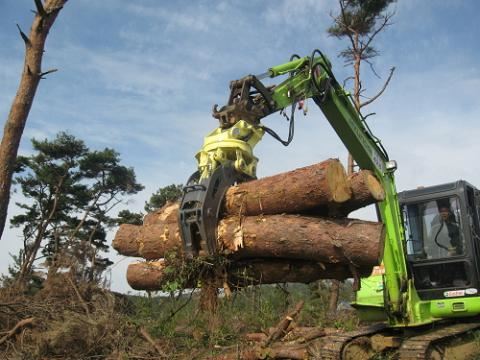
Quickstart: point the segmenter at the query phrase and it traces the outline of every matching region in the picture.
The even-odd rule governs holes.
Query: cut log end
[[[373,198],[378,201],[382,201],[385,200],[385,192],[383,187],[379,181],[377,179],[372,173],[368,171],[364,176],[366,177],[365,182],[372,195]]]
[[[328,184],[330,192],[332,195],[332,200],[337,203],[342,203],[350,199],[352,194],[350,187],[348,184],[345,170],[341,163],[337,160],[329,161],[326,171],[327,184]]]
[[[143,262],[133,263],[128,266],[127,271],[127,282],[133,289],[137,290],[141,290],[154,291],[159,290],[164,279],[165,273],[164,271],[165,267],[164,260],[152,262]]]

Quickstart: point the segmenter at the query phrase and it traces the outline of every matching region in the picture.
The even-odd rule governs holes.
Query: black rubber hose
[[[434,241],[439,247],[444,249],[448,251],[449,250],[448,247],[447,247],[443,245],[438,242],[438,237],[440,233],[443,228],[444,224],[443,220],[441,223],[441,225],[435,236]]]

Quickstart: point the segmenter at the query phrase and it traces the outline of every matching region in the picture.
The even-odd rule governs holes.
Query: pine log
[[[287,282],[294,283],[303,283],[307,284],[320,279],[335,279],[342,280],[352,277],[349,267],[341,264],[333,264],[326,267],[322,264],[305,261],[257,259],[254,260],[235,262],[228,268],[228,283],[231,288],[244,287],[250,285],[283,283]],[[163,259],[158,261],[140,262],[129,264],[127,271],[127,281],[132,288],[136,290],[158,291],[165,282],[168,275],[165,272],[165,264]],[[185,283],[180,285],[184,288],[193,288],[196,284],[195,279],[188,279]],[[371,272],[371,268],[362,268],[358,270],[362,276],[368,276]],[[225,286],[219,282],[218,287]]]
[[[296,213],[320,206],[325,206],[343,203],[351,198],[352,194],[343,166],[337,159],[330,159],[323,162],[273,176],[238,184],[229,188],[225,196],[224,211],[226,215],[250,215],[269,214]],[[178,203],[168,202],[164,207],[146,215],[144,219],[144,225],[162,224],[177,221],[178,213]]]
[[[294,327],[284,338],[283,340],[289,342],[295,341],[297,343],[304,343],[320,337],[326,336],[327,334],[326,329],[319,327]]]
[[[163,224],[170,223],[178,221],[178,212],[179,206],[178,202],[167,202],[163,207],[153,212],[149,213],[144,217],[143,221],[143,225],[147,225]]]
[[[273,342],[278,340],[282,338],[287,334],[287,330],[290,325],[300,313],[304,305],[304,300],[298,302],[294,309],[290,312],[281,320],[270,334],[265,341],[263,345],[268,346]]]
[[[221,220],[218,227],[218,242],[221,254],[231,254],[233,259],[264,258],[276,258],[306,260],[320,262],[324,264],[352,264],[358,268],[367,267],[372,267],[379,262],[383,251],[384,229],[383,224],[351,219],[329,219],[292,215],[270,215],[261,217],[243,217],[240,222],[238,217],[231,217]]]
[[[350,199],[351,193],[343,166],[337,159],[330,159],[320,163],[273,176],[239,184],[228,189],[225,198],[225,213],[231,215],[247,215],[297,213],[320,206],[326,206],[333,204],[342,203]]]
[[[362,170],[360,171],[348,176],[348,182],[352,192],[352,196],[348,202],[344,202],[339,206],[341,214],[345,216],[353,211],[361,208],[384,200],[385,198],[385,192],[383,187],[379,181],[370,170]]]
[[[235,261],[228,270],[230,283],[233,287],[238,286],[283,283],[302,283],[307,284],[322,279],[331,279],[344,280],[353,276],[351,272],[351,267],[341,264],[330,264],[327,266],[321,263],[301,260],[273,259],[251,259],[243,261]],[[371,267],[357,268],[360,277],[371,275]]]
[[[121,254],[126,256],[130,256],[137,257],[141,255],[139,249],[140,247],[139,240],[141,236],[140,233],[144,231],[144,227],[136,225],[128,224],[122,224],[117,231],[114,239],[112,244],[113,248],[117,250]]]
[[[135,257],[142,257],[149,260],[164,258],[170,252],[174,252],[181,255],[183,252],[182,243],[177,222],[171,222],[173,223],[155,224],[142,226],[126,224],[122,224],[118,229],[112,244],[113,248],[123,255]]]
[[[127,282],[133,289],[137,290],[156,291],[161,289],[161,285],[165,280],[165,264],[163,260],[152,262],[141,262],[130,264],[127,269]]]
[[[263,342],[267,339],[267,335],[264,333],[248,333],[244,335],[245,339],[245,340],[258,343]]]
[[[287,344],[277,343],[272,346],[265,348],[261,348],[257,347],[257,358],[262,359],[296,359],[301,360],[309,358],[308,347],[306,344]]]
[[[292,215],[271,215],[258,217],[253,216],[240,218],[234,216],[221,220],[218,227],[218,245],[220,254],[229,255],[236,260],[257,258],[290,259],[319,262],[325,264],[351,264],[359,268],[370,268],[377,264],[382,254],[384,233],[383,224],[350,219],[329,219]],[[181,242],[177,223],[160,225],[139,226],[132,231],[132,225],[122,225],[118,231],[113,244],[114,248],[120,253],[132,256],[140,256],[148,260],[163,258],[169,252],[181,253]],[[132,241],[129,235],[136,233],[136,240]],[[135,244],[138,248],[134,251]]]

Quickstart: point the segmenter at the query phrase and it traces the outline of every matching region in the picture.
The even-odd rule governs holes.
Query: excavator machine
[[[233,184],[255,178],[258,159],[253,155],[253,148],[267,133],[286,146],[292,141],[294,133],[294,116],[297,109],[304,109],[309,98],[318,106],[360,168],[372,171],[385,189],[385,200],[377,205],[379,220],[385,224],[386,235],[382,262],[371,277],[362,280],[362,285],[354,305],[363,319],[384,320],[364,329],[331,336],[321,351],[321,359],[367,359],[382,353],[395,352],[398,359],[461,359],[480,351],[476,333],[480,326],[480,227],[479,223],[480,193],[474,186],[462,181],[397,193],[394,176],[397,165],[388,155],[380,140],[372,134],[364,117],[354,106],[350,95],[338,82],[332,72],[331,63],[321,51],[315,49],[310,56],[293,55],[288,62],[270,68],[260,76],[250,75],[231,82],[228,103],[222,107],[214,106],[213,115],[219,122],[219,126],[205,137],[203,147],[196,155],[198,169],[187,182],[180,207],[179,220],[185,254],[191,258],[203,255],[214,255],[216,250],[216,229],[222,201],[227,188]],[[284,140],[273,130],[262,124],[261,119],[276,112],[282,113],[289,122],[289,137]],[[283,81],[273,85],[265,85],[261,80],[283,77]]]

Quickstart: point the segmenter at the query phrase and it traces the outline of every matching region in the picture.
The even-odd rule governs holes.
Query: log
[[[385,200],[385,192],[383,187],[379,181],[370,170],[362,170],[360,171],[348,176],[348,182],[352,192],[352,198],[347,202],[343,203],[339,206],[340,212],[343,216],[347,216],[351,212],[360,208]]]
[[[352,264],[358,268],[371,267],[377,264],[382,255],[384,235],[384,224],[350,219],[329,219],[292,215],[270,215],[261,217],[231,217],[221,220],[218,227],[218,249],[220,254],[229,255],[236,260],[256,258],[277,258],[307,260],[329,264]],[[140,256],[148,260],[164,258],[167,253],[172,251],[181,252],[181,242],[177,222],[161,225],[138,226],[137,241],[132,241],[129,235],[135,231],[130,230],[133,225],[121,225],[112,244],[119,253],[131,256]],[[137,250],[133,251],[134,244],[137,244]],[[126,243],[128,251],[123,249]]]
[[[353,276],[351,272],[351,268],[342,264],[330,264],[327,266],[321,263],[301,260],[277,259],[250,259],[246,261],[235,261],[228,270],[230,285],[242,287],[248,285],[270,284],[283,283],[302,283],[307,284],[322,279],[331,279],[344,280]],[[366,267],[357,269],[360,276],[365,277],[371,275],[371,267]]]
[[[112,246],[121,254],[127,256],[131,256],[135,257],[140,256],[140,247],[139,240],[141,236],[140,233],[144,231],[144,227],[136,225],[126,224],[122,224],[119,228],[117,232],[113,241]]]
[[[257,259],[253,260],[236,262],[232,263],[228,269],[228,285],[233,288],[238,288],[250,285],[283,283],[287,282],[294,283],[303,283],[307,284],[320,279],[335,279],[342,280],[352,277],[349,267],[341,264],[333,264],[326,267],[322,264],[305,261],[283,260]],[[158,261],[140,262],[129,264],[127,271],[127,281],[132,288],[136,290],[156,291],[161,290],[161,286],[166,282],[168,274],[165,273],[165,263],[163,259]],[[192,278],[186,280],[182,287],[187,288],[193,288],[196,284],[196,279]],[[362,276],[368,276],[371,272],[371,268],[363,268],[358,270]],[[222,287],[225,285],[219,282],[217,287]]]
[[[262,359],[296,359],[300,360],[309,359],[308,346],[303,344],[286,344],[278,343],[273,346],[266,348],[257,348],[257,358]]]
[[[263,342],[267,339],[267,335],[264,333],[246,333],[244,337],[246,341],[254,342],[258,343]]]
[[[268,346],[273,342],[278,340],[282,338],[287,334],[287,330],[290,325],[299,314],[304,306],[304,302],[303,300],[296,304],[294,309],[285,316],[277,325],[265,341],[263,345]]]
[[[151,225],[162,224],[170,223],[178,221],[178,214],[179,204],[176,202],[167,202],[164,206],[157,210],[153,212],[146,214],[143,220],[143,225],[147,225],[147,226]]]
[[[384,235],[384,226],[380,223],[349,219],[329,219],[292,215],[271,215],[260,217],[244,217],[240,222],[238,217],[231,217],[221,220],[218,227],[218,243],[221,254],[230,254],[233,259],[264,258],[277,258],[305,260],[320,262],[324,264],[352,264],[358,268],[367,267],[371,268],[378,263],[382,255]]]
[[[113,248],[123,255],[135,257],[142,257],[149,260],[164,258],[169,252],[174,252],[181,255],[183,252],[182,243],[177,222],[171,222],[173,223],[155,224],[142,226],[126,224],[122,224],[119,228],[112,243]]]
[[[350,199],[351,193],[343,166],[337,159],[330,159],[323,162],[281,174],[239,184],[228,189],[225,198],[225,213],[229,215],[243,215],[250,216],[264,214],[297,213],[320,206],[326,206],[338,203],[342,203]]]
[[[141,262],[130,264],[127,269],[127,282],[133,289],[137,290],[156,291],[160,290],[162,285],[165,281],[165,264],[163,260],[159,261],[153,262]]]
[[[296,213],[320,206],[325,206],[342,203],[350,199],[352,195],[351,188],[342,165],[337,159],[330,159],[323,162],[273,176],[238,184],[229,188],[225,196],[224,210],[225,216],[242,214],[248,215],[291,213]],[[178,203],[168,202],[164,207],[144,216],[144,225],[164,224],[177,221],[178,213]]]
[[[327,333],[324,328],[318,327],[295,327],[285,336],[284,340],[289,342],[294,341],[297,343],[305,343],[314,339],[321,337],[326,336]]]

